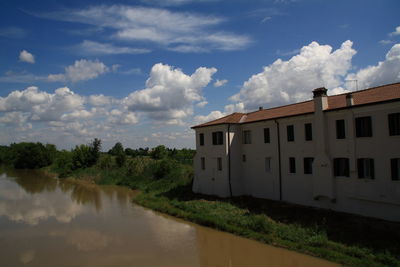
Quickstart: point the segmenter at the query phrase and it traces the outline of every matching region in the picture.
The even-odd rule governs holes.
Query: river
[[[131,202],[133,192],[125,188],[114,186],[101,186],[80,182],[51,178],[38,171],[2,170],[0,172],[0,267],[24,266],[57,267],[66,266],[94,266],[98,267],[131,266],[199,266],[203,267],[222,266],[273,266],[335,266],[335,264],[316,258],[283,249],[265,245],[261,243],[186,222],[148,210]]]

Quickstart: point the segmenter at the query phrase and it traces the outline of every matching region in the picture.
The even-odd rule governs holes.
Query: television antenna
[[[358,80],[356,79],[348,79],[350,80],[345,80],[345,82],[355,82],[356,87],[356,91],[358,91]]]

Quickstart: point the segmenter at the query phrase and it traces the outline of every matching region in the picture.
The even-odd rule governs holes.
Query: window
[[[201,169],[204,170],[205,170],[205,158],[203,157],[201,157]]]
[[[264,128],[264,143],[270,143],[270,129],[268,128]]]
[[[349,177],[349,159],[347,158],[335,158],[334,161],[334,176],[344,176]]]
[[[217,167],[218,171],[222,171],[222,158],[218,157],[217,160]]]
[[[356,125],[356,136],[359,137],[372,137],[372,126],[371,117],[367,116],[369,117],[360,117],[355,119]]]
[[[341,119],[342,120],[336,120],[336,138],[339,139],[345,139],[346,135],[345,134],[345,120]]]
[[[244,153],[242,156],[242,161],[245,162],[246,162],[246,155]]]
[[[388,114],[389,131],[389,135],[392,136],[396,135],[400,135],[400,113],[391,113],[393,114]]]
[[[290,157],[289,160],[289,172],[292,173],[296,173],[296,168],[295,159],[294,157]]]
[[[311,141],[312,139],[312,125],[311,123],[307,123],[303,125],[305,126],[305,140],[307,141]]]
[[[304,160],[304,174],[311,174],[313,173],[312,169],[312,165],[314,158],[310,157],[305,157]]]
[[[201,133],[199,135],[199,140],[200,146],[203,146],[204,144],[204,135],[205,134]]]
[[[265,171],[267,172],[271,172],[271,159],[272,158],[268,157],[266,158],[265,159]]]
[[[217,132],[214,132],[212,133],[213,145],[222,145],[223,143],[223,132],[221,131]]]
[[[358,160],[357,158],[358,177],[359,178],[375,179],[374,178],[374,160],[370,158],[359,158]]]
[[[392,180],[400,180],[400,158],[392,158],[391,161],[391,176]]]
[[[251,144],[251,131],[247,130],[245,131],[243,131],[243,144]]]
[[[294,126],[292,125],[288,125],[287,128],[287,141],[290,142],[294,141]]]

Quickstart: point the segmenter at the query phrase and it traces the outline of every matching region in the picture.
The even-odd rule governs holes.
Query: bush
[[[169,177],[171,173],[176,167],[176,162],[172,160],[168,159],[162,159],[164,160],[156,161],[152,164],[153,176],[156,179],[160,179]]]
[[[56,150],[54,145],[45,146],[41,143],[31,143],[24,142],[17,144],[11,144],[9,152],[11,155],[13,166],[18,169],[34,169],[44,167],[52,164],[53,159],[55,151]]]
[[[110,155],[106,154],[102,154],[99,159],[97,164],[100,169],[103,170],[109,170],[115,168],[115,162],[114,158]]]
[[[58,173],[60,178],[64,178],[69,176],[71,175],[74,168],[72,151],[70,152],[65,150],[58,152],[57,158],[54,165],[55,165],[55,168]]]
[[[96,138],[95,138],[90,145],[86,145],[82,144],[78,146],[76,146],[72,153],[73,168],[76,169],[90,167],[96,164],[100,156],[101,142],[102,141]]]
[[[165,146],[161,145],[159,145],[153,149],[151,153],[151,157],[154,159],[163,159],[167,157],[168,155],[168,151]]]
[[[108,153],[115,156],[116,162],[118,166],[119,167],[125,166],[124,165],[126,161],[126,155],[123,147],[121,143],[119,142],[117,142],[112,149],[109,150]]]
[[[72,156],[73,168],[76,169],[88,167],[90,166],[91,160],[90,150],[89,146],[82,144],[80,145],[75,147],[75,148],[72,152]]]

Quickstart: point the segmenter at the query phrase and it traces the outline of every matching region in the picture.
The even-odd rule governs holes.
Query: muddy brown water
[[[51,267],[56,266],[94,266],[98,267],[131,266],[199,266],[203,267],[224,266],[335,266],[335,264],[316,258],[287,250],[266,245],[230,234],[199,226],[156,213],[131,203],[133,192],[125,188],[113,186],[100,186],[79,182],[55,179],[34,171],[20,171],[0,169],[0,267],[27,266]]]

